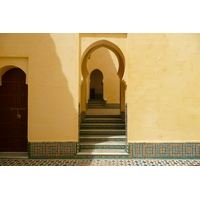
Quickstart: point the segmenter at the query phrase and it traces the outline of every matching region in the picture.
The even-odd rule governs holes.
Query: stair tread
[[[102,111],[98,111],[105,106],[97,103],[91,104],[89,101],[88,108],[90,108],[85,116],[84,121],[80,125],[80,137],[79,135],[80,141],[79,143],[80,147],[80,152],[77,153],[77,155],[130,155],[126,151],[126,147],[127,143],[126,140],[125,127],[125,123],[122,118],[119,112],[113,112],[113,109],[103,109]]]
[[[28,153],[26,152],[0,152],[0,158],[28,158]]]
[[[94,118],[98,118],[99,119],[104,118],[108,118],[109,119],[110,118],[121,119],[123,118],[119,115],[102,115],[104,114],[100,115],[98,114],[96,115],[87,115],[86,114],[85,119]]]
[[[127,143],[124,141],[107,141],[101,142],[102,141],[98,142],[80,142],[80,145],[124,145]]]
[[[126,136],[124,135],[83,135],[85,136],[80,136],[80,138],[126,138]]]
[[[125,131],[125,129],[80,129],[80,131],[110,131],[108,132],[114,131],[112,132],[121,131]]]
[[[83,123],[85,122],[81,123],[81,125],[99,125],[97,126],[102,125],[126,125],[123,123],[97,123],[99,124],[93,123]]]
[[[110,149],[85,149],[81,150],[81,152],[78,152],[77,155],[130,155],[123,149],[116,149],[118,150],[114,149],[116,150]]]
[[[108,117],[103,118],[102,116],[102,118],[94,117],[95,118],[91,117],[89,118],[85,118],[85,120],[115,120],[119,121],[123,119],[119,118],[116,118],[112,117],[108,118]]]

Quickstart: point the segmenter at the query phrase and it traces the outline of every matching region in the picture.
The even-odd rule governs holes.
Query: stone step
[[[94,105],[89,105],[86,107],[91,108],[97,108],[95,107],[99,108],[98,107],[104,108],[106,106],[102,104],[103,105],[97,104],[92,104]]]
[[[104,109],[106,107],[102,106],[89,106],[86,108],[91,109]]]
[[[0,152],[0,158],[13,158],[20,159],[18,158],[22,159],[20,158],[27,159],[28,157],[28,152]]]
[[[83,123],[80,125],[80,129],[125,129],[125,124],[121,123],[101,123],[97,124],[91,123]]]
[[[105,104],[105,102],[103,101],[89,101],[88,104]]]
[[[125,149],[126,147],[126,142],[124,141],[106,141],[104,142],[80,142],[80,147],[81,151],[83,149]]]
[[[81,145],[124,145],[127,143],[123,141],[107,141],[105,142],[83,142],[79,144]]]
[[[125,130],[113,129],[81,129],[80,132],[80,136],[85,135],[125,135]]]
[[[80,142],[98,142],[113,141],[126,141],[126,136],[124,135],[82,135],[84,136],[80,136]]]
[[[121,118],[121,116],[119,115],[86,115],[85,118]]]
[[[100,102],[100,103],[105,101],[102,99],[90,99],[89,98],[88,103]]]
[[[103,102],[90,102],[86,105],[91,106],[93,106],[98,105],[96,106],[100,105],[104,105],[103,106],[106,104]]]
[[[80,138],[122,138],[122,139],[127,137],[124,135],[82,135],[84,136],[80,136]]]
[[[84,123],[123,123],[122,119],[120,118],[85,118],[83,122]]]
[[[83,121],[80,126],[79,145],[79,150],[80,152],[76,155],[99,155],[103,156],[108,155],[130,155],[126,152],[127,146],[125,127],[125,123],[122,121],[122,117],[120,114],[120,109],[111,110],[105,107],[104,103],[97,103],[94,101],[93,103],[89,103],[88,106],[89,109],[87,110],[86,115]]]
[[[116,149],[118,150],[114,149],[115,150],[111,149],[84,149],[82,150],[76,154],[79,155],[128,155],[126,156],[130,155],[124,150],[126,149]]]
[[[104,107],[105,103],[90,103],[86,105],[91,106],[93,106],[98,105],[96,106],[100,105],[103,105]]]

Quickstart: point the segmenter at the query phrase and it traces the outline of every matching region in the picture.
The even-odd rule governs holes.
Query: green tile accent
[[[200,144],[198,143],[134,143],[130,144],[133,148],[132,154],[133,158],[200,158],[199,149],[200,151]]]
[[[53,158],[58,159],[56,158],[71,159],[93,159],[91,158],[98,159],[96,158],[103,159],[131,159],[137,158],[142,159],[194,159],[192,158],[199,159],[200,157],[200,143],[129,143],[128,150],[130,155],[126,156],[125,155],[117,156],[107,156],[93,155],[89,156],[81,155],[76,155],[77,142],[35,142],[33,143],[29,143],[29,158]],[[109,148],[112,147],[108,144]],[[118,146],[124,146],[123,144]],[[102,147],[102,145],[98,145]]]
[[[52,158],[56,157],[60,158],[70,156],[74,156],[76,153],[76,142],[36,142],[32,143],[29,143],[29,158]]]
[[[156,148],[155,146],[156,150],[156,155],[160,157],[165,158],[170,157],[170,153],[169,144],[163,143],[162,143],[155,144]]]

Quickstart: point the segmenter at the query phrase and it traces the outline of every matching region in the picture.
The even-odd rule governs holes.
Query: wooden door
[[[2,77],[2,86],[0,86],[0,152],[27,152],[27,105],[28,87],[26,84],[26,75],[21,69],[15,68],[6,72]]]

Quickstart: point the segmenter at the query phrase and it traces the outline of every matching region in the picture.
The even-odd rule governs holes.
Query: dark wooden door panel
[[[2,78],[2,86],[0,86],[0,152],[27,152],[27,93],[28,88],[25,82],[26,76],[24,72],[18,68],[14,68],[5,73]]]

